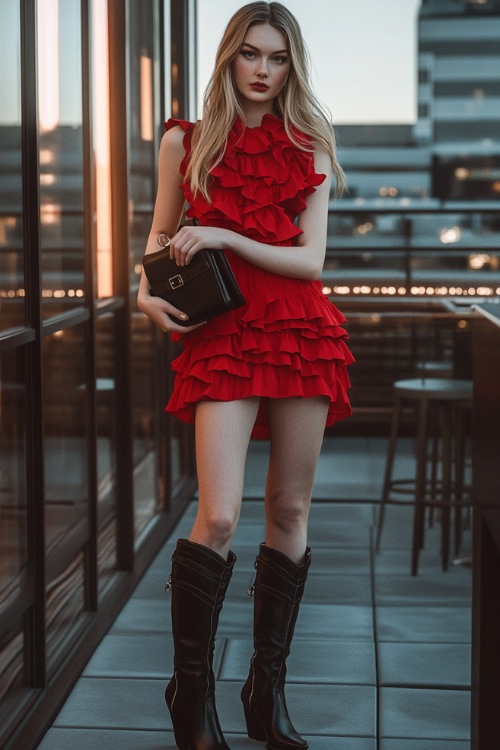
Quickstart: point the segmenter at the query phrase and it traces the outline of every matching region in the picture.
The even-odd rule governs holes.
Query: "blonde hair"
[[[290,69],[285,85],[274,102],[274,114],[283,119],[287,135],[295,145],[304,150],[314,151],[309,141],[300,140],[301,132],[329,154],[336,183],[335,193],[340,194],[345,188],[345,177],[336,157],[335,137],[328,112],[315,96],[310,83],[310,62],[299,24],[291,12],[279,2],[256,1],[245,5],[234,14],[230,20],[217,50],[214,70],[204,95],[202,120],[196,125],[193,136],[193,144],[187,171],[187,177],[194,195],[201,193],[210,203],[209,190],[210,172],[223,158],[229,132],[238,117],[244,122],[244,115],[240,105],[233,75],[233,63],[240,51],[249,28],[258,24],[268,24],[279,30],[286,38],[290,59]]]

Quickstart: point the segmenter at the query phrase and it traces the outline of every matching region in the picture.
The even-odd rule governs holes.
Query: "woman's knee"
[[[277,493],[266,498],[266,511],[267,521],[285,533],[292,533],[307,523],[310,502],[310,498],[302,494],[287,494]]]
[[[201,525],[208,539],[216,546],[225,546],[230,542],[236,530],[239,514],[239,512],[229,509],[217,510],[213,510],[205,511],[198,515],[196,522],[198,529]]]

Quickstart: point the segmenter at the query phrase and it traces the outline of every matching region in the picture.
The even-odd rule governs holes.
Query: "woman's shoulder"
[[[188,121],[181,119],[169,118],[165,123],[165,131],[168,132],[174,128],[178,133],[184,133],[192,131],[195,127],[197,123]]]
[[[192,123],[184,120],[170,118],[165,124],[165,132],[162,138],[160,151],[174,158],[179,158],[182,162],[191,149],[191,139],[196,123]]]

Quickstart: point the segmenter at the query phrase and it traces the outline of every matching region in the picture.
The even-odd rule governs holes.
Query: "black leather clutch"
[[[160,235],[158,241],[163,247],[157,252],[146,254],[143,258],[143,267],[150,286],[150,294],[164,299],[188,316],[188,320],[183,321],[176,318],[175,322],[182,326],[189,326],[209,320],[223,313],[237,308],[243,305],[245,301],[231,268],[222,250],[203,249],[196,254],[187,266],[179,267],[169,254],[169,241],[166,235]]]

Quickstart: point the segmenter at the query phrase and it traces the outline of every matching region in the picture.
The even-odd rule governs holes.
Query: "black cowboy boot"
[[[241,697],[244,707],[248,736],[256,741],[266,741],[268,750],[307,750],[308,744],[295,730],[289,717],[284,692],[286,672],[286,660],[288,656],[309,567],[311,556],[307,547],[304,563],[299,566],[283,553],[262,544],[255,564],[257,569],[254,586],[254,654],[251,661],[249,676],[242,690]]]
[[[176,743],[180,750],[229,750],[220,727],[215,704],[215,680],[212,668],[216,633],[219,617],[236,558],[233,553],[229,553],[227,562],[213,550],[181,538],[172,557],[172,574],[169,582],[172,593],[172,625],[174,645],[174,674],[165,691],[165,699],[171,715]]]

